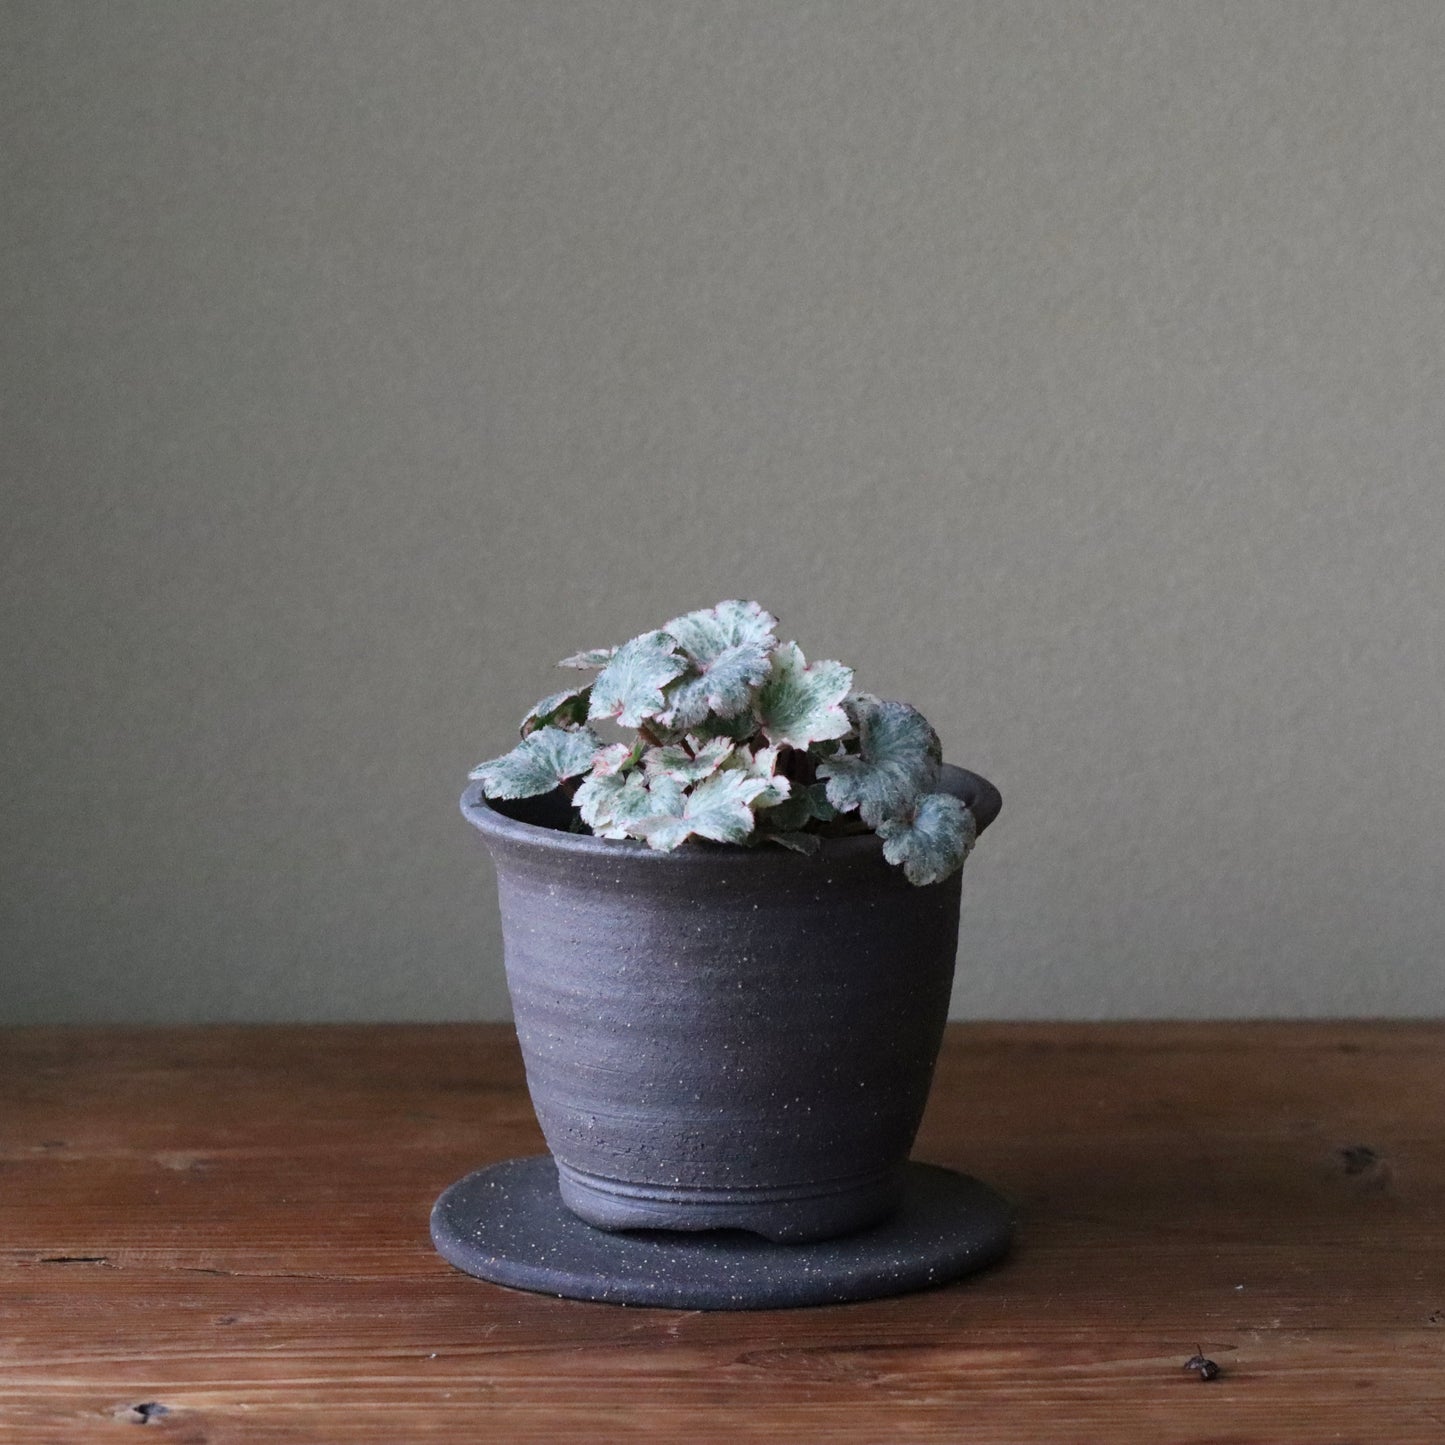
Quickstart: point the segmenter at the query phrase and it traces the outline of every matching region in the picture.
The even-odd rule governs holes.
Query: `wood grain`
[[[510,1031],[496,1025],[0,1031],[0,1439],[33,1442],[128,1440],[141,1428],[173,1441],[629,1441],[1066,1442],[1445,1442],[1445,1024],[959,1025],[951,1029],[916,1156],[979,1173],[1015,1199],[1023,1219],[1015,1255],[985,1276],[923,1295],[833,1308],[753,1314],[698,1314],[587,1305],[506,1291],[454,1273],[430,1250],[426,1219],[435,1194],[469,1168],[541,1147]],[[1224,1371],[1207,1385],[1180,1367],[1199,1345]]]

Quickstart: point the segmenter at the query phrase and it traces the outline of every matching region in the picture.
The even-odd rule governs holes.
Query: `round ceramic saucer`
[[[979,1181],[940,1167],[910,1162],[902,1204],[877,1226],[844,1237],[807,1244],[776,1244],[744,1232],[603,1231],[583,1222],[562,1205],[551,1156],[512,1159],[472,1173],[443,1191],[432,1212],[431,1233],[436,1248],[452,1265],[473,1276],[518,1289],[581,1300],[682,1309],[741,1310],[842,1303],[904,1293],[947,1283],[996,1261],[1007,1251],[1012,1213],[1003,1199]]]

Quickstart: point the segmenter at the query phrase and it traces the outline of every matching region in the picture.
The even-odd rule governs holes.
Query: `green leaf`
[[[623,727],[637,727],[662,712],[667,706],[661,689],[686,670],[686,660],[677,654],[671,637],[659,630],[639,636],[622,645],[600,673],[593,686],[589,715],[591,719],[615,718]]]
[[[618,650],[614,647],[584,650],[560,661],[557,666],[578,669],[592,669],[605,667]]]
[[[775,843],[795,852],[808,856],[816,854],[820,849],[822,841],[818,834],[798,831],[774,832],[770,831],[758,834],[759,841]]]
[[[824,784],[820,782],[793,789],[787,798],[775,806],[769,808],[760,821],[770,828],[787,832],[805,829],[812,820],[827,822],[837,816],[836,809],[827,801]]]
[[[755,601],[728,600],[713,608],[694,611],[673,619],[664,628],[694,660],[706,663],[718,657],[727,649],[747,644],[766,652],[776,646],[777,640],[773,633],[778,621]]]
[[[771,672],[758,694],[757,707],[763,732],[770,744],[806,749],[811,743],[843,737],[851,730],[850,720],[840,704],[852,686],[853,670],[835,661],[821,661],[807,666],[802,651],[794,641],[781,644],[773,654]]]
[[[759,724],[756,713],[750,708],[732,717],[723,718],[715,714],[709,714],[688,730],[689,737],[696,740],[704,740],[721,737],[740,742],[751,738],[756,734]]]
[[[524,737],[546,725],[579,726],[587,721],[590,694],[592,685],[588,684],[557,692],[535,704],[522,721],[519,732]]]
[[[748,776],[745,772],[731,770],[716,773],[701,782],[667,814],[642,818],[633,825],[632,831],[644,838],[651,848],[669,852],[692,835],[720,842],[744,843],[754,831],[755,819],[749,803],[769,786],[767,779]]]
[[[939,882],[961,867],[976,838],[976,823],[968,807],[951,794],[931,793],[922,797],[912,811],[885,820],[878,825],[877,832],[884,841],[884,854],[889,863],[902,865],[909,882],[918,886]]]
[[[659,789],[650,788],[642,773],[634,772],[626,776],[614,773],[594,773],[583,781],[573,800],[583,820],[594,833],[605,838],[620,839],[632,835],[637,821],[658,811],[668,812],[681,803],[681,789],[669,782]]]
[[[694,754],[679,744],[650,749],[643,755],[643,766],[649,777],[666,776],[682,784],[700,781],[718,770],[733,752],[733,743],[724,737],[705,742]]]
[[[499,799],[517,799],[550,792],[565,780],[588,771],[600,741],[590,728],[574,730],[546,726],[530,734],[509,753],[478,765],[470,774],[471,778],[482,782],[486,796]]]
[[[942,754],[938,737],[921,713],[907,704],[855,697],[850,704],[857,725],[859,750],[857,755],[844,754],[819,762],[817,774],[827,780],[827,799],[842,813],[857,808],[868,827],[877,829],[884,819],[910,808],[919,795],[930,790],[936,781]]]

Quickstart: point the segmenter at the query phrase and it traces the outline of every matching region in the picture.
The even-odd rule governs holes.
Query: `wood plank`
[[[178,1441],[237,1441],[624,1440],[1053,1441],[1445,1441],[1445,1025],[1427,1023],[959,1025],[951,1029],[916,1155],[976,1172],[1008,1192],[1022,1211],[1018,1249],[1004,1265],[971,1281],[917,1296],[827,1309],[715,1315],[589,1305],[502,1290],[454,1273],[430,1250],[425,1223],[435,1193],[470,1167],[541,1148],[510,1031],[496,1025],[0,1031],[0,1440],[131,1439],[127,1407],[157,1401],[171,1412],[146,1425]],[[1199,1343],[1224,1369],[1207,1385],[1180,1368]]]

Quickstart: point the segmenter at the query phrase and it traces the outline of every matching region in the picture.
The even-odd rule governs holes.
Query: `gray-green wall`
[[[501,749],[558,658],[734,594],[762,599],[811,655],[842,657],[871,691],[915,701],[937,722],[949,755],[1000,782],[1006,813],[967,869],[959,1013],[1046,1016],[1440,1013],[1445,991],[1445,5],[1427,3],[558,3],[38,3],[4,5],[0,651],[0,1020],[496,1017],[506,1010],[489,868],[453,802],[470,764]]]

